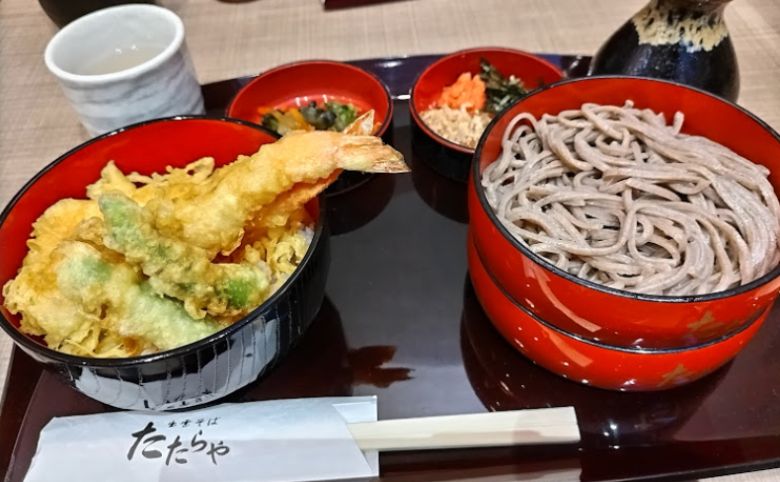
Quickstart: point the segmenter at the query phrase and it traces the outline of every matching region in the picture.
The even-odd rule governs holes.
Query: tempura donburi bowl
[[[285,354],[301,335],[315,316],[322,302],[329,260],[328,237],[323,228],[324,216],[316,198],[305,206],[315,224],[313,238],[306,253],[297,268],[267,300],[234,323],[203,339],[180,347],[152,354],[123,358],[91,358],[63,353],[50,348],[40,339],[23,334],[19,329],[20,318],[0,305],[0,325],[23,351],[60,374],[75,389],[96,400],[115,407],[129,409],[162,410],[190,407],[221,398],[254,381]],[[96,181],[107,162],[111,160],[125,173],[136,171],[142,174],[164,173],[167,166],[182,167],[202,157],[213,157],[217,167],[230,162],[239,156],[255,153],[262,145],[276,141],[276,136],[259,127],[237,120],[201,117],[176,117],[137,124],[93,139],[64,154],[45,168],[23,187],[0,215],[0,243],[3,247],[0,268],[0,286],[15,277],[28,250],[26,244],[32,229],[32,224],[50,205],[63,198],[84,198],[86,186]]]

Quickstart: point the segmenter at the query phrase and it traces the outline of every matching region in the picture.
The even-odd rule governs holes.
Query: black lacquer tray
[[[382,454],[380,480],[437,481],[484,477],[505,480],[546,476],[545,480],[689,480],[697,477],[780,466],[780,308],[776,308],[753,342],[734,361],[712,375],[686,387],[655,393],[609,392],[572,383],[533,365],[502,340],[481,310],[468,281],[465,245],[466,233],[465,186],[437,175],[413,153],[405,95],[417,74],[438,56],[422,56],[354,62],[384,78],[396,99],[393,142],[411,160],[412,174],[377,177],[327,200],[332,233],[332,259],[325,304],[299,345],[269,375],[222,401],[233,402],[296,397],[377,394],[381,419],[417,416],[570,405],[576,408],[582,434],[580,446],[489,449]],[[39,431],[53,417],[113,410],[70,389],[16,348],[12,357],[0,419],[0,470],[9,481],[22,481],[35,449]],[[205,85],[204,92],[209,110],[220,112],[246,78]],[[545,56],[573,76],[583,74],[589,59],[583,57]]]

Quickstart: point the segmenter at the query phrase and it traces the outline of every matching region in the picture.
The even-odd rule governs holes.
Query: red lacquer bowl
[[[480,59],[485,58],[505,75],[516,75],[529,90],[558,81],[563,78],[563,73],[558,67],[541,58],[526,52],[507,48],[493,47],[485,47],[459,51],[443,57],[430,65],[419,75],[412,87],[410,94],[409,108],[412,121],[413,148],[416,158],[427,164],[437,173],[451,179],[461,182],[467,181],[474,149],[463,146],[448,140],[437,134],[425,124],[421,117],[421,113],[430,108],[445,86],[450,85],[464,72],[475,74],[480,73]]]
[[[544,113],[555,114],[566,109],[578,108],[585,102],[620,105],[630,98],[641,108],[647,107],[665,114],[668,120],[678,110],[685,114],[684,132],[707,137],[724,145],[756,163],[765,165],[771,169],[770,181],[777,191],[780,184],[780,137],[767,125],[745,110],[727,101],[697,89],[661,80],[629,77],[596,77],[565,81],[542,89],[522,99],[493,120],[478,146],[469,184],[468,202],[470,222],[475,244],[484,257],[485,266],[512,298],[540,318],[557,327],[587,339],[621,347],[678,348],[694,346],[739,331],[771,307],[780,290],[780,267],[746,285],[718,293],[696,296],[663,296],[641,295],[588,282],[559,270],[515,239],[501,224],[487,203],[480,181],[482,170],[499,156],[502,133],[515,115],[525,111],[539,117]]]
[[[262,73],[252,80],[237,93],[228,106],[226,112],[227,116],[259,124],[263,119],[258,110],[260,107],[281,108],[305,104],[311,101],[336,100],[349,101],[362,111],[373,109],[375,113],[376,128],[375,135],[382,136],[388,128],[392,119],[393,106],[389,91],[382,81],[371,73],[346,63],[322,60],[298,62],[282,65]]]
[[[325,215],[316,198],[306,206],[317,223],[310,247],[300,264],[287,280],[269,299],[242,318],[218,332],[194,343],[163,352],[126,358],[89,358],[61,353],[47,347],[42,340],[25,335],[18,330],[20,319],[6,309],[0,295],[0,327],[30,356],[63,375],[64,381],[91,398],[118,408],[144,410],[164,410],[194,406],[221,398],[252,382],[281,358],[305,331],[319,309],[323,299],[329,259],[328,236],[323,226]],[[45,168],[24,186],[0,215],[0,287],[15,276],[26,254],[32,223],[51,205],[63,198],[86,198],[86,186],[99,179],[101,170],[112,159],[123,172],[138,172],[145,175],[164,172],[167,166],[180,167],[205,156],[213,157],[217,166],[233,161],[240,155],[251,155],[263,145],[275,141],[277,136],[255,125],[237,120],[194,116],[154,120],[126,127],[93,139],[64,154]]]
[[[463,50],[444,56],[426,68],[419,76],[413,85],[410,95],[410,113],[415,124],[428,136],[443,146],[462,153],[472,154],[475,150],[448,140],[437,134],[426,125],[419,114],[430,108],[446,86],[452,85],[462,73],[480,74],[480,59],[485,58],[505,76],[513,75],[522,80],[525,87],[529,90],[561,80],[564,76],[560,69],[546,60],[526,52],[507,48],[487,47]]]
[[[469,272],[476,295],[489,318],[506,340],[535,363],[570,380],[584,384],[612,390],[635,391],[650,391],[667,389],[686,384],[705,376],[729,361],[746,345],[759,329],[769,313],[768,307],[757,318],[737,332],[716,340],[685,349],[628,349],[591,341],[565,331],[542,319],[520,304],[512,301],[507,292],[485,268],[486,257],[475,246],[470,232],[468,244],[468,256]]]
[[[322,60],[312,60],[291,63],[279,66],[258,75],[237,93],[226,109],[226,116],[259,124],[263,123],[259,108],[282,108],[304,105],[311,101],[320,102],[330,100],[350,102],[362,112],[371,109],[375,111],[375,135],[382,137],[386,143],[391,143],[393,110],[392,98],[386,85],[377,77],[362,69],[342,62]],[[354,172],[344,172],[325,192],[332,194],[350,189],[372,178],[370,174]]]

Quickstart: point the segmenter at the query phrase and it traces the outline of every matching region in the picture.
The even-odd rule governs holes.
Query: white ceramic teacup
[[[48,68],[57,78],[65,94],[89,133],[95,135],[144,120],[175,115],[204,113],[203,97],[184,43],[184,28],[181,19],[171,11],[155,5],[129,4],[99,10],[73,21],[58,32],[50,41],[45,52],[45,62]]]

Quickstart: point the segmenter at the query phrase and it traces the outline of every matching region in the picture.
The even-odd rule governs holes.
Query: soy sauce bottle
[[[591,62],[590,75],[619,74],[652,77],[676,81],[702,89],[736,102],[739,90],[739,74],[735,51],[723,17],[726,4],[731,0],[653,0],[637,13],[606,41]]]
[[[134,3],[142,3],[155,4],[156,0],[39,0],[39,3],[46,14],[58,27],[63,27],[72,21],[94,11],[104,8],[123,4]]]

